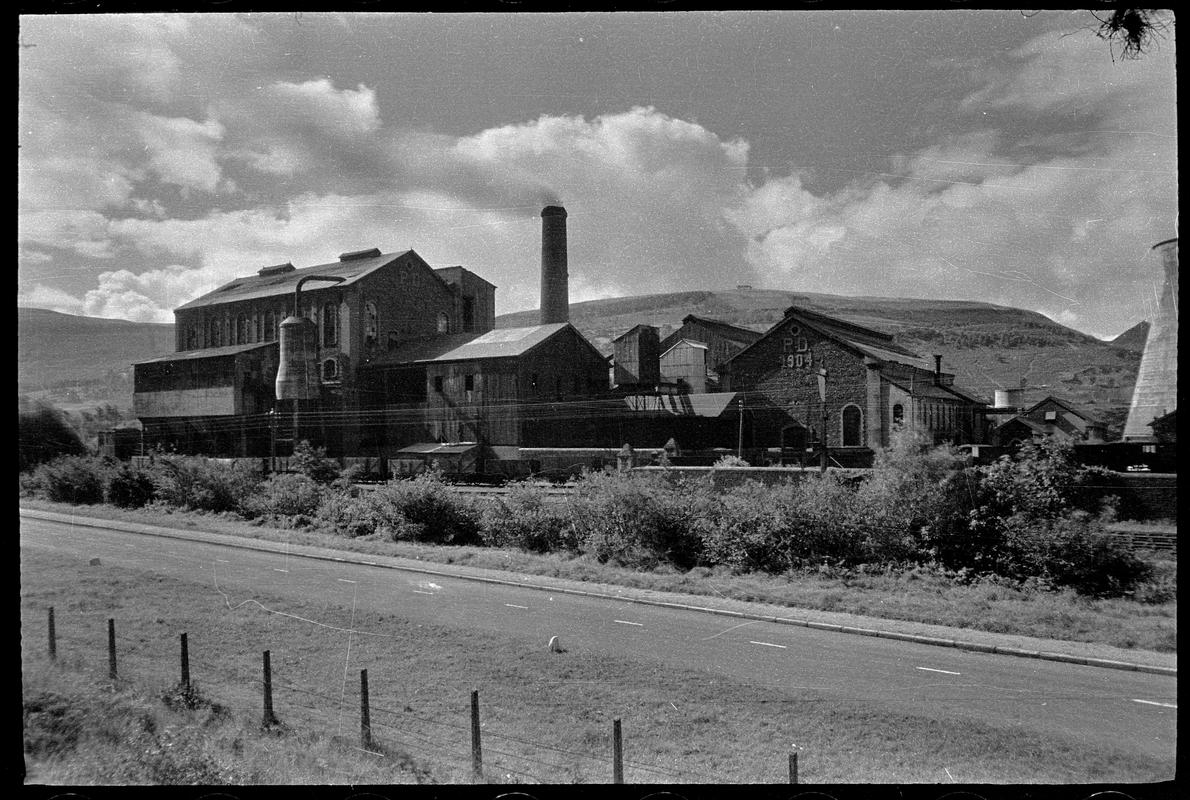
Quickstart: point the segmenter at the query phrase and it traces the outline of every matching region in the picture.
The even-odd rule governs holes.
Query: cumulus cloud
[[[214,192],[222,175],[216,160],[217,149],[224,132],[223,126],[215,119],[202,124],[189,118],[168,118],[141,113],[132,117],[148,158],[148,167],[160,180],[187,189],[195,189],[207,192]]]
[[[84,312],[90,316],[120,318],[144,322],[173,322],[172,309],[178,298],[196,296],[212,289],[217,285],[206,271],[175,265],[138,274],[125,270],[104,272],[99,275],[98,287],[87,292],[83,300]]]

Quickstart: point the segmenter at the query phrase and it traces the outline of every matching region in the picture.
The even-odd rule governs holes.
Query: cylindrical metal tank
[[[541,324],[568,322],[569,316],[566,211],[562,206],[551,205],[542,209],[542,249],[540,319]]]
[[[316,326],[308,319],[291,315],[280,323],[279,348],[279,364],[275,385],[275,392],[277,401],[308,400],[317,398],[318,386],[310,377],[311,365],[316,363],[315,338]]]
[[[1010,389],[997,389],[994,393],[994,408],[1000,409],[1007,408],[1020,408],[1022,404],[1023,391],[1019,388],[1014,388]]]

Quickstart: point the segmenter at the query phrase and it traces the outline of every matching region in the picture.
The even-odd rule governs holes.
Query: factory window
[[[378,313],[376,304],[371,301],[365,302],[365,325],[364,330],[365,346],[375,346],[378,342]],[[389,349],[393,348],[393,337],[390,333],[389,342]]]
[[[338,308],[337,303],[325,303],[322,310],[323,332],[323,347],[335,346],[338,342]]]
[[[211,347],[221,347],[223,342],[222,331],[222,324],[220,320],[211,320],[210,339]]]
[[[399,336],[397,332],[393,331],[388,333],[387,344],[387,349],[390,351],[395,350],[399,345]]]
[[[276,319],[274,314],[271,310],[264,313],[264,333],[263,340],[267,342],[275,339],[277,334],[276,325]]]
[[[235,327],[235,344],[246,344],[249,340],[249,322],[247,316],[243,314],[239,314],[236,318]]]
[[[860,446],[862,442],[862,413],[858,406],[852,404],[844,407],[842,414],[842,443],[843,447],[854,446]]]
[[[338,364],[337,360],[332,358],[323,362],[323,381],[330,381],[337,380],[339,376]]]
[[[469,332],[474,329],[474,300],[469,297],[464,297],[462,305],[462,325],[464,331]]]
[[[904,408],[902,404],[894,404],[892,411],[892,421],[894,425],[901,425],[904,421]]]
[[[578,375],[574,375],[572,381],[572,392],[576,395],[580,393],[580,378]]]
[[[1048,422],[1057,420],[1057,411],[1046,411],[1044,415],[1044,419]]]
[[[561,399],[562,395],[562,379],[560,376],[556,376],[555,383],[555,394],[558,399]]]
[[[474,391],[474,375],[470,374],[466,374],[464,380],[464,387],[466,391]]]
[[[437,316],[437,332],[444,334],[449,332],[449,318],[444,312],[440,312]]]
[[[531,373],[530,378],[530,387],[533,392],[538,392],[538,373]]]
[[[187,327],[186,334],[186,342],[185,349],[189,350],[198,348],[199,332],[196,325],[191,324]]]
[[[434,376],[433,380],[435,392],[442,393],[443,391],[443,376]]]

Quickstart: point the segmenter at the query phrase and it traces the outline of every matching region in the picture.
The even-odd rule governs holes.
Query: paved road
[[[265,595],[358,607],[419,622],[495,633],[540,647],[555,634],[573,654],[600,653],[636,661],[649,670],[682,667],[749,685],[774,687],[864,703],[874,709],[941,719],[969,719],[1044,735],[1053,735],[1088,746],[1106,746],[1169,761],[1172,776],[1176,748],[1177,688],[1174,677],[977,653],[907,642],[848,635],[758,621],[741,622],[709,614],[428,575],[360,563],[340,563],[215,544],[21,518],[20,547],[55,551],[193,580],[198,576],[235,598]],[[366,563],[368,555],[343,555]]]

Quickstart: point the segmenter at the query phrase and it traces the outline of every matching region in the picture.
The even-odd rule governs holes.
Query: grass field
[[[105,506],[74,507],[22,497],[21,503],[29,507],[146,523],[342,549],[570,579],[769,603],[784,607],[832,611],[1069,641],[1100,643],[1116,647],[1171,653],[1177,650],[1176,562],[1155,558],[1157,581],[1171,598],[1147,603],[1129,599],[1091,599],[1071,591],[1049,592],[996,582],[960,584],[924,569],[896,570],[865,575],[829,570],[774,576],[754,573],[737,575],[724,568],[696,568],[684,573],[667,566],[647,573],[597,562],[594,558],[483,547],[452,547],[364,538],[354,539],[308,530],[272,530],[234,517],[188,512],[125,511]]]
[[[75,557],[22,548],[22,665],[28,783],[461,783],[470,781],[469,691],[479,689],[482,707],[485,777],[492,782],[610,782],[612,719],[623,718],[626,781],[642,783],[723,782],[779,783],[787,780],[788,754],[796,743],[802,782],[1047,783],[1168,780],[1174,765],[1070,740],[1043,738],[1011,728],[936,719],[927,707],[913,715],[875,712],[854,701],[840,701],[810,690],[773,691],[708,673],[676,670],[608,657],[575,658],[492,636],[412,623],[391,616],[353,611],[314,599],[299,604],[256,591],[256,604],[232,606],[205,581],[176,582],[150,572],[110,565],[95,568]],[[179,680],[178,634],[189,633],[191,673],[203,696],[224,708],[170,711],[160,699]],[[271,650],[276,712],[284,725],[280,733],[261,734],[261,650]],[[358,750],[358,681],[361,668],[369,671],[373,731],[380,755]],[[120,678],[114,687],[107,677],[107,618],[116,619]],[[55,606],[59,659],[51,666],[46,653],[46,608]]]

